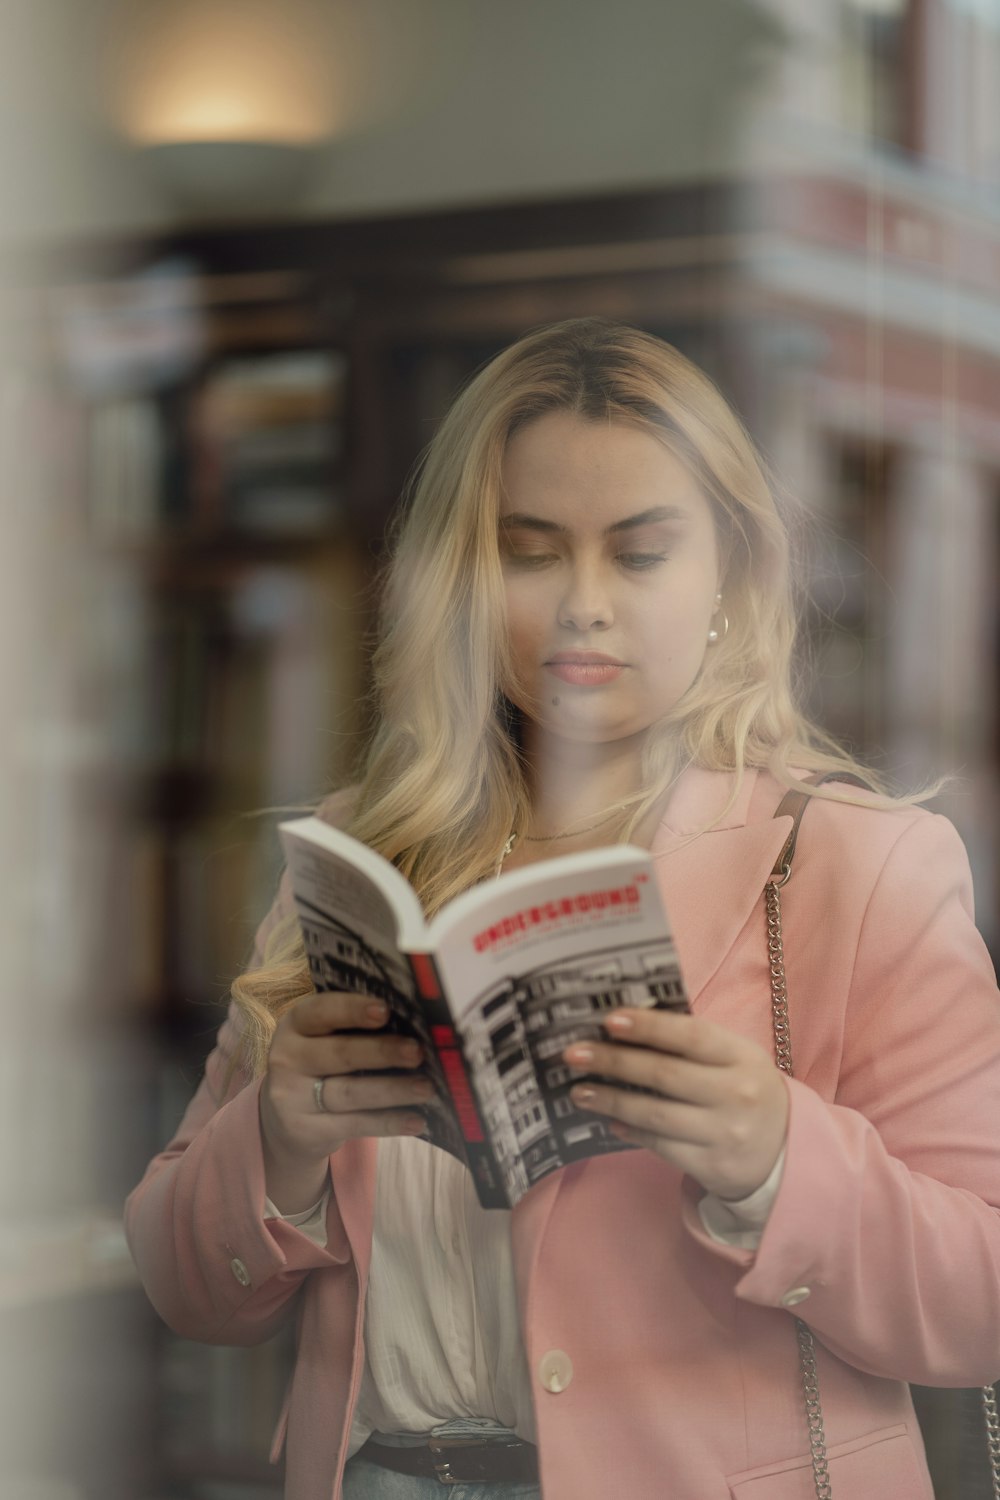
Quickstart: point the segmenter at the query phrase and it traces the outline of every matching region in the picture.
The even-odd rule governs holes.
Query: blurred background
[[[374,573],[403,480],[461,382],[485,359],[532,326],[574,314],[611,314],[668,338],[709,371],[740,411],[782,482],[822,525],[809,568],[808,643],[822,674],[814,711],[861,756],[909,788],[945,771],[956,778],[934,805],[954,820],[970,851],[983,934],[998,949],[1000,462],[1000,0],[445,0],[0,0],[0,590],[2,951],[7,992],[0,1064],[0,1397],[0,1500],[270,1500],[281,1480],[265,1459],[288,1368],[288,1344],[232,1351],[178,1341],[158,1324],[134,1278],[120,1231],[121,1200],[179,1119],[280,871],[273,805],[307,805],[348,774],[363,731]],[[951,1397],[925,1408],[940,1500],[987,1496],[984,1449],[972,1414]]]

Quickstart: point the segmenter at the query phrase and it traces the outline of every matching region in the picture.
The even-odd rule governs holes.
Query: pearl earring
[[[708,633],[707,639],[709,645],[716,645],[728,635],[729,627],[729,618],[723,611],[722,620],[722,627],[721,631],[713,626]],[[718,592],[715,597],[715,609],[712,614],[718,614],[722,607],[722,594]]]

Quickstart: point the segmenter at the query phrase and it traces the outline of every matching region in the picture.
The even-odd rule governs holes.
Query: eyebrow
[[[671,505],[654,507],[616,522],[604,530],[608,535],[643,526],[663,522],[688,519],[688,512],[680,507]],[[515,512],[500,517],[500,524],[505,530],[520,529],[529,530],[547,534],[566,534],[569,528],[548,520],[525,513]]]

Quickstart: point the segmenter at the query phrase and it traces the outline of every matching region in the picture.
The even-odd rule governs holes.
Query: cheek
[[[645,621],[645,653],[656,676],[694,678],[708,649],[708,633],[711,627],[714,593],[708,601],[700,594],[691,599],[673,598],[662,603],[660,608]]]
[[[686,650],[697,643],[707,641],[707,635],[711,625],[714,594],[707,600],[701,590],[683,590],[678,589],[657,602],[657,607],[647,615],[646,630],[656,635],[665,643],[676,643],[679,649]]]
[[[542,612],[537,590],[530,590],[509,585],[506,591],[506,620],[509,644],[516,655],[535,651],[543,633]]]

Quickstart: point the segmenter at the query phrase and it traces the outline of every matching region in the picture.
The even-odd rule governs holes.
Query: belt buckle
[[[447,1455],[448,1450],[487,1446],[485,1439],[454,1439],[437,1438],[428,1440],[428,1448],[432,1455],[436,1478],[441,1484],[456,1484],[466,1482],[450,1472],[450,1461]]]

